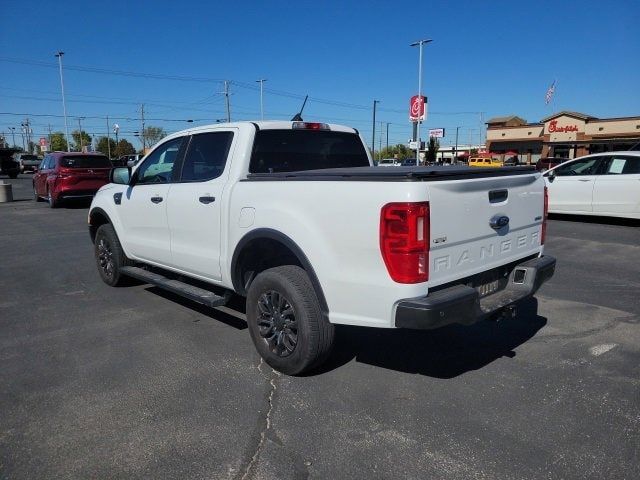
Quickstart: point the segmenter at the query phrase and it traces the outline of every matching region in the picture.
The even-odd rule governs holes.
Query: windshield
[[[21,159],[24,160],[39,160],[37,156],[35,155],[21,155]]]
[[[250,164],[250,173],[265,173],[299,171],[318,169],[339,168],[370,166],[369,160],[365,148],[358,135],[352,133],[328,131],[293,130],[262,130],[257,132]]]
[[[93,156],[72,156],[62,157],[61,162],[61,167],[72,168],[110,168],[112,167],[111,163],[106,156],[91,155]]]

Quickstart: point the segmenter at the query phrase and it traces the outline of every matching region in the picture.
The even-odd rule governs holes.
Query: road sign
[[[411,97],[410,104],[409,119],[414,122],[421,121],[425,121],[426,111],[426,106],[427,98],[424,96],[420,96],[416,95]]]
[[[433,129],[429,129],[429,137],[438,138],[443,138],[445,135],[445,129],[443,128],[437,128]]]
[[[48,143],[47,138],[45,137],[41,137],[39,140],[39,145],[43,147],[47,145]]]
[[[409,143],[408,145],[410,150],[416,150],[418,143],[417,141],[409,141]],[[423,142],[420,142],[420,146],[421,150],[424,150],[425,146],[425,142],[421,141]]]

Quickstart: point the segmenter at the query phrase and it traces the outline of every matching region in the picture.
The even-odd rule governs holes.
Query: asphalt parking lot
[[[300,379],[277,374],[260,361],[252,345],[240,308],[236,310],[209,310],[145,285],[113,289],[100,282],[86,226],[87,203],[53,210],[32,200],[30,175],[22,175],[13,182],[15,202],[0,207],[0,479],[63,478],[195,478],[211,479],[394,478],[498,479],[559,478],[640,478],[640,226],[633,222],[555,218],[549,222],[547,252],[559,259],[556,275],[533,300],[521,305],[516,319],[426,332],[339,328],[337,349],[325,369]]]

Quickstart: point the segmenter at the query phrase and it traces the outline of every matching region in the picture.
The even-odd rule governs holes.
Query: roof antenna
[[[304,101],[300,110],[292,119],[291,121],[303,121],[302,114],[308,98],[308,95],[306,95]]]

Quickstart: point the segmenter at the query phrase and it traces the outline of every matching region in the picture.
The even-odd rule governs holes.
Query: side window
[[[41,162],[38,168],[40,170],[42,170],[46,168],[46,164],[48,163],[49,156],[45,156]]]
[[[564,164],[555,169],[555,174],[558,176],[592,175],[598,174],[598,168],[601,162],[600,156],[595,158],[587,158],[582,160],[578,160]]]
[[[233,138],[233,132],[212,132],[194,135],[191,140],[185,158],[181,175],[181,181],[185,182],[192,181],[206,181],[219,177],[225,168],[229,151]]]
[[[171,182],[175,163],[184,138],[180,137],[169,141],[161,145],[152,152],[136,172],[136,184],[148,184],[167,183]]]
[[[640,157],[630,157],[612,156],[606,170],[606,174],[610,175],[629,174],[640,174]]]

